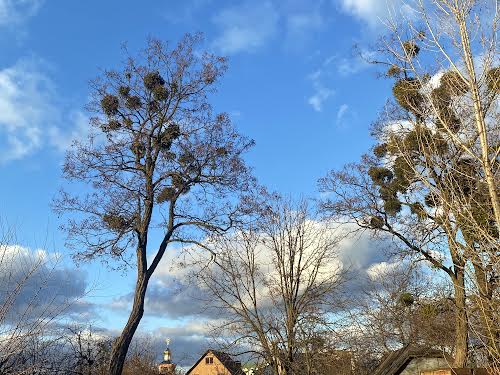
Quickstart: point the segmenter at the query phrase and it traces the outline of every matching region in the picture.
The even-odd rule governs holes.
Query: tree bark
[[[149,280],[148,274],[139,274],[135,290],[133,306],[128,320],[120,336],[116,340],[113,345],[109,365],[109,375],[121,375],[122,373],[123,367],[129,346],[143,316],[146,291]]]
[[[484,116],[484,112],[479,92],[479,88],[477,80],[470,41],[465,18],[461,10],[457,10],[455,15],[459,26],[464,57],[466,67],[469,74],[469,86],[474,107],[474,113],[476,126],[478,131],[481,149],[481,161],[490,197],[496,223],[500,228],[500,205],[499,196],[493,172],[492,164],[489,158],[489,145],[487,137],[487,129]]]
[[[475,260],[474,264],[475,276],[479,293],[477,303],[477,307],[479,311],[483,333],[481,332],[487,350],[487,354],[489,361],[493,362],[495,359],[500,357],[500,330],[498,326],[497,328],[495,315],[499,313],[496,312],[493,294],[494,285],[489,285],[487,274],[479,263]]]
[[[456,276],[453,280],[454,291],[455,295],[455,305],[456,309],[455,318],[456,322],[455,327],[455,356],[454,367],[465,367],[467,361],[468,351],[468,321],[466,309],[466,300],[464,276],[463,269],[456,269]]]

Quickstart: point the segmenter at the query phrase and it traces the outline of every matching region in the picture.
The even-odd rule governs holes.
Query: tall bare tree
[[[498,283],[498,220],[499,150],[500,129],[498,125],[498,47],[496,42],[497,6],[494,1],[445,0],[421,1],[406,2],[408,13],[391,16],[386,22],[390,34],[381,41],[382,57],[377,62],[388,66],[387,76],[395,78],[393,93],[395,104],[389,104],[373,130],[379,143],[374,149],[375,157],[366,156],[361,164],[349,166],[341,172],[333,173],[322,181],[324,190],[335,192],[336,197],[325,204],[325,208],[338,215],[346,215],[365,228],[390,233],[410,250],[426,258],[431,264],[447,273],[454,286],[457,311],[455,357],[457,366],[463,366],[467,360],[469,339],[468,295],[474,295],[481,305],[482,329],[485,347],[493,361],[498,359],[498,315],[494,309]],[[475,291],[466,287],[471,284],[475,285]],[[474,38],[476,32],[483,38]]]
[[[320,361],[306,361],[313,356],[313,349],[320,351],[326,347],[312,344],[321,342],[316,339],[329,330],[330,321],[328,315],[340,294],[339,287],[342,282],[342,270],[336,252],[338,239],[324,222],[316,221],[305,200],[296,205],[277,198],[264,208],[257,224],[213,241],[213,263],[197,274],[202,287],[208,290],[208,303],[219,311],[226,331],[238,343],[272,366],[276,374],[309,374],[319,370],[313,366],[306,367],[307,363],[320,363]]]
[[[128,260],[131,252],[135,261],[137,276],[132,311],[122,332],[113,345],[108,374],[121,374],[129,345],[144,313],[144,304],[148,283],[168,247],[173,243],[195,243],[209,233],[228,230],[237,219],[239,201],[237,196],[249,188],[253,180],[241,156],[253,143],[236,132],[226,114],[214,114],[208,101],[208,95],[214,91],[217,83],[226,69],[226,59],[197,51],[201,37],[197,35],[187,35],[174,47],[152,38],[143,52],[136,59],[128,55],[123,69],[106,71],[91,84],[92,99],[88,107],[96,115],[91,119],[92,134],[87,140],[75,142],[67,155],[64,167],[64,176],[78,190],[75,196],[66,189],[53,204],[56,212],[72,214],[63,226],[68,234],[68,245],[73,248],[77,259],[84,260],[107,256],[117,260]]]

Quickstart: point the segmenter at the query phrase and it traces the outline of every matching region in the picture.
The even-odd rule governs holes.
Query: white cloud
[[[53,82],[44,71],[44,65],[41,61],[22,59],[12,66],[0,70],[0,164],[7,162],[24,158],[44,146],[49,145],[59,150],[63,150],[73,139],[84,135],[87,131],[85,115],[78,111],[69,111],[69,116],[64,113],[63,106],[58,99],[58,94]],[[70,127],[69,131],[64,129]]]
[[[240,52],[253,52],[262,46],[276,34],[278,26],[279,15],[273,4],[269,1],[258,5],[250,1],[236,7],[228,8],[223,10],[214,17],[213,21],[217,27],[221,29],[220,34],[213,43],[216,48],[225,54],[232,54]]]
[[[213,42],[213,46],[223,54],[233,54],[241,52],[254,52],[274,39],[279,39],[279,45],[288,49],[299,50],[306,46],[316,33],[328,26],[328,15],[332,5],[327,2],[312,2],[305,0],[289,0],[285,1],[269,0],[262,2],[252,2],[247,0],[236,5],[231,6],[218,11],[212,20],[215,26],[219,29],[219,33]]]
[[[43,0],[0,0],[0,27],[3,26],[18,24],[23,22],[30,17],[36,14],[42,4]]]
[[[313,108],[316,112],[321,112],[323,108],[323,104],[336,92],[334,90],[326,86],[324,82],[324,72],[320,69],[307,76],[312,81],[314,92],[314,94],[309,97],[307,101]]]
[[[338,61],[337,65],[337,69],[338,73],[342,76],[349,76],[357,73],[369,67],[369,63],[360,56],[353,58],[343,58]]]
[[[41,146],[43,135],[42,127],[53,120],[56,111],[51,101],[54,94],[54,88],[52,83],[45,75],[40,72],[36,63],[32,61],[21,60],[13,66],[0,71],[0,134],[4,133],[5,144],[0,151],[0,162],[19,159]]]
[[[312,12],[310,13],[297,13],[289,15],[287,21],[287,25],[290,32],[294,34],[300,34],[306,31],[313,29],[318,29],[323,26],[324,22],[322,15],[318,12]]]
[[[90,130],[89,119],[82,111],[77,110],[69,113],[68,118],[71,125],[71,129],[65,130],[62,127],[54,126],[49,129],[49,143],[59,151],[64,152],[70,147],[75,140],[86,138]]]
[[[323,108],[323,104],[328,98],[334,94],[334,91],[331,89],[323,87],[319,87],[315,89],[315,94],[310,97],[309,96],[308,102],[313,108],[316,112],[321,112]]]
[[[366,271],[368,275],[372,280],[376,280],[382,278],[387,275],[396,270],[401,266],[401,262],[387,262],[383,261],[385,262],[376,263],[370,266]]]
[[[0,301],[4,301],[1,308],[6,309],[0,319],[0,324],[33,320],[37,320],[75,313],[89,313],[94,306],[83,300],[87,292],[86,274],[71,268],[62,267],[61,255],[57,253],[50,253],[42,249],[33,249],[15,244],[10,245],[0,245]]]
[[[176,248],[166,252],[155,273],[147,293],[145,310],[147,316],[161,317],[175,320],[184,319],[201,319],[205,324],[225,318],[220,310],[213,308],[208,301],[212,299],[212,294],[206,290],[204,286],[199,283],[195,275],[198,272],[206,273],[217,269],[209,260],[211,254],[203,250],[191,248],[184,251]],[[375,241],[367,235],[355,236],[346,234],[353,229],[349,226],[338,229],[332,228],[331,233],[325,236],[335,236],[337,230],[342,239],[329,259],[325,260],[318,279],[329,278],[336,272],[344,270],[355,276],[351,278],[361,284],[368,276],[367,271],[375,264],[387,261],[388,255],[383,252],[387,245],[379,241]],[[261,245],[255,251],[256,260],[265,280],[276,276],[276,272],[271,264],[272,255],[265,246]],[[130,310],[132,298],[131,293],[114,299],[111,308],[116,311]],[[261,305],[267,306],[269,302],[269,291],[265,283],[258,282],[259,287],[258,294]],[[225,256],[222,249],[217,250],[219,261]],[[346,288],[358,288],[352,282]],[[311,222],[313,228],[322,224]],[[319,238],[309,239],[313,244]]]
[[[343,11],[365,22],[372,29],[382,26],[387,19],[397,19],[401,17],[412,18],[415,14],[411,5],[405,3],[401,0],[334,0],[339,3]]]
[[[185,24],[195,22],[197,17],[199,16],[199,12],[211,4],[212,0],[186,0],[177,3],[169,2],[164,14],[164,18],[169,22],[176,25],[181,24]]]
[[[396,0],[340,0],[341,7],[344,11],[353,15],[356,17],[361,19],[368,23],[371,27],[377,25],[380,21],[380,17],[384,17],[387,13],[389,8]]]
[[[346,104],[342,104],[339,109],[337,113],[336,119],[337,125],[341,124],[344,118],[344,117],[349,109],[349,106]]]

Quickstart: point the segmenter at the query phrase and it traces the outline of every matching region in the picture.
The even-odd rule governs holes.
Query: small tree
[[[424,273],[424,269],[418,265],[394,259],[386,268],[374,268],[369,271],[369,278],[359,280],[359,290],[351,300],[350,309],[346,311],[345,329],[338,330],[339,340],[352,352],[357,375],[371,374],[384,355],[407,345],[435,348],[450,353],[454,343],[454,323],[455,308],[452,300],[445,291],[441,291],[441,286]]]
[[[62,337],[54,326],[55,321],[62,318],[67,310],[76,302],[77,296],[67,296],[61,292],[66,284],[56,285],[53,279],[57,279],[58,263],[52,255],[42,251],[32,252],[28,249],[18,245],[15,229],[8,225],[0,219],[0,374],[62,374],[58,366],[61,358]]]
[[[276,198],[267,206],[262,208],[262,214],[251,228],[245,228],[229,236],[217,239],[212,243],[214,255],[213,263],[201,270],[197,275],[202,287],[210,291],[209,306],[219,311],[227,334],[242,348],[256,354],[262,360],[270,365],[277,374],[317,373],[315,358],[327,347],[318,345],[330,328],[329,313],[335,305],[342,279],[342,268],[336,254],[338,238],[324,222],[316,221],[305,200],[295,205]],[[306,368],[307,362],[315,365]]]
[[[146,48],[136,60],[129,56],[122,70],[105,71],[103,76],[92,82],[92,99],[88,108],[97,115],[91,119],[92,135],[85,141],[76,141],[67,154],[63,170],[66,180],[77,183],[80,192],[83,183],[88,194],[73,195],[63,190],[54,204],[56,212],[73,214],[63,227],[68,232],[68,245],[75,250],[75,258],[81,260],[107,256],[117,260],[128,260],[129,250],[133,252],[136,264],[137,277],[132,310],[124,329],[113,345],[108,374],[121,374],[128,348],[144,312],[144,302],[148,283],[168,247],[173,243],[196,243],[207,233],[229,230],[237,218],[239,200],[235,196],[247,190],[253,181],[242,159],[242,154],[253,144],[236,132],[226,114],[213,114],[207,98],[226,69],[226,59],[195,50],[201,39],[199,35],[187,35],[173,48],[157,40],[149,40]]]

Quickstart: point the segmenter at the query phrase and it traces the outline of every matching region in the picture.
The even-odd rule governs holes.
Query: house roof
[[[241,368],[241,363],[233,360],[229,354],[219,351],[208,349],[197,361],[186,373],[186,375],[189,375],[194,368],[210,353],[218,359],[229,372],[232,375],[245,375]]]
[[[406,345],[406,346],[387,355],[375,370],[373,375],[394,375],[399,374],[402,369],[414,358],[445,358],[451,362],[453,358],[439,350],[411,345]]]

